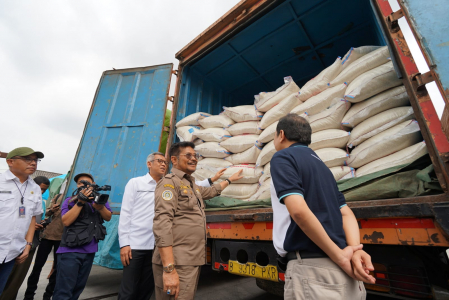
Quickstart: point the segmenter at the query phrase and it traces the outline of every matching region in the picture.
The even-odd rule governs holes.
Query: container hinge
[[[398,32],[400,29],[398,22],[399,19],[404,16],[402,9],[398,10],[399,11],[394,12],[387,17],[387,22],[389,29],[392,33]]]
[[[432,73],[431,72],[427,72],[423,74],[417,73],[411,76],[411,80],[415,89],[417,93],[424,94],[422,93],[426,94],[428,92],[427,91],[425,87],[426,84],[434,81],[435,80]]]
[[[166,99],[169,101],[173,102],[174,100],[174,96],[170,96]]]
[[[178,70],[172,70],[172,72],[170,72],[176,76],[178,76]]]

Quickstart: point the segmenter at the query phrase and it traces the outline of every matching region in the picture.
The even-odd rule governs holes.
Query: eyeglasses
[[[199,153],[193,153],[195,154],[189,153],[185,153],[187,154],[179,154],[182,155],[186,156],[187,159],[190,160],[194,158],[197,160],[199,159],[200,155]]]
[[[37,164],[41,162],[41,159],[34,159],[27,157],[15,157],[10,159],[19,159],[24,161],[28,164],[30,164],[34,161]]]
[[[165,165],[167,165],[167,162],[165,160],[159,159],[153,159],[155,160],[151,160],[153,161],[151,162],[156,161],[160,164]]]

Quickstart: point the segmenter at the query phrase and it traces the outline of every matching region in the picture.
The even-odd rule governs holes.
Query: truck
[[[291,76],[300,87],[352,47],[368,45],[388,46],[398,77],[402,79],[426,144],[435,173],[442,190],[439,194],[414,197],[370,200],[347,202],[358,219],[361,240],[374,263],[376,284],[366,284],[367,292],[403,299],[447,299],[449,288],[448,276],[449,220],[449,168],[448,115],[446,107],[441,122],[425,85],[434,81],[447,105],[449,94],[448,43],[449,39],[447,18],[449,8],[445,0],[401,0],[399,11],[393,11],[388,0],[242,0],[175,55],[179,62],[177,70],[173,70],[173,64],[105,71],[100,79],[70,175],[89,171],[99,184],[111,184],[110,201],[114,214],[106,241],[101,246],[99,264],[106,264],[118,250],[116,227],[124,188],[129,179],[146,173],[145,157],[160,148],[162,131],[169,132],[167,149],[176,141],[175,122],[195,112],[219,113],[223,106],[253,104],[254,96],[262,91],[271,91],[282,85],[284,77]],[[248,208],[240,210],[207,211],[208,261],[213,269],[256,278],[258,286],[274,294],[282,294],[286,268],[277,261],[277,255],[272,243],[273,214],[271,208]],[[430,68],[429,72],[420,74],[399,23],[400,18],[405,18]],[[163,124],[168,101],[172,102],[172,115],[169,129]],[[169,96],[171,76],[176,76],[175,96]],[[76,187],[70,177],[67,195]]]

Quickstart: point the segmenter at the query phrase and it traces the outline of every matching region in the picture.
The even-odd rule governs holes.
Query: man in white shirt
[[[36,216],[43,213],[41,191],[40,187],[29,176],[35,172],[40,159],[44,157],[43,153],[39,152],[27,147],[21,147],[13,150],[8,154],[6,159],[9,169],[4,173],[0,175],[0,225],[0,263],[0,295],[1,295],[15,262],[22,263],[27,259],[31,248],[35,230]]]
[[[167,165],[164,155],[159,152],[150,154],[147,158],[147,165],[150,172],[145,175],[140,177],[132,178],[126,185],[123,197],[118,229],[120,248],[121,246],[120,254],[123,267],[123,276],[118,298],[121,300],[127,299],[146,300],[150,298],[154,290],[154,282],[152,268],[152,257],[154,246],[154,238],[152,229],[154,213],[154,192],[158,181],[162,178],[166,171]]]

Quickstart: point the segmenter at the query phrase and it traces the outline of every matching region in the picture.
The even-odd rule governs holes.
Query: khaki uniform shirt
[[[156,245],[153,257],[153,263],[161,265],[162,263],[158,247],[165,247],[172,246],[174,255],[175,265],[195,265],[197,266],[206,264],[206,222],[204,200],[212,198],[220,194],[222,189],[218,183],[210,187],[203,187],[196,185],[193,177],[175,168],[172,168],[172,173],[167,175],[157,183],[155,194],[155,213],[153,225],[153,230]]]

